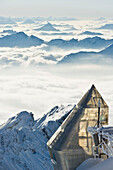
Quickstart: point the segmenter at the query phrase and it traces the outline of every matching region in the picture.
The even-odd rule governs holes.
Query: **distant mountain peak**
[[[113,24],[106,24],[102,26],[98,29],[106,29],[111,30],[109,29],[113,30]]]
[[[107,19],[103,17],[101,17],[96,20],[101,21],[105,21]]]
[[[44,28],[54,28],[50,22],[49,22],[42,27]]]
[[[45,25],[48,26],[48,25],[51,26],[53,25],[49,22]]]
[[[23,47],[23,48],[25,47],[38,46],[44,43],[45,42],[41,39],[37,37],[33,36],[29,36],[23,32],[17,32],[17,33],[9,35],[3,36],[5,37],[0,38],[0,47]]]
[[[20,35],[28,37],[27,34],[26,34],[23,32],[17,32],[17,35]]]
[[[82,35],[104,35],[101,33],[97,32],[85,31],[79,34]]]
[[[41,27],[37,29],[34,30],[38,31],[59,31],[59,30],[54,28],[51,23],[48,22],[48,23]]]
[[[25,20],[22,24],[34,24],[35,23],[31,18],[30,20],[29,18]]]

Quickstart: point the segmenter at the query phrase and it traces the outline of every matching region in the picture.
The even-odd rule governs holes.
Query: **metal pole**
[[[98,119],[97,126],[99,129],[100,125],[100,109],[101,105],[100,100],[99,98],[98,105]]]

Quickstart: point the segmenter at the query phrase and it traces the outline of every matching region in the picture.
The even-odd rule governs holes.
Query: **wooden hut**
[[[92,86],[82,98],[75,108],[73,110],[54,134],[47,143],[52,162],[55,170],[74,170],[85,160],[93,156],[92,153],[92,146],[93,142],[91,137],[87,130],[88,126],[97,126],[98,120],[98,107],[99,109],[98,103],[100,103],[101,104],[100,109],[100,114],[99,116],[101,125],[107,125],[108,123],[108,114],[109,110],[108,106],[100,94],[97,90],[93,84]]]

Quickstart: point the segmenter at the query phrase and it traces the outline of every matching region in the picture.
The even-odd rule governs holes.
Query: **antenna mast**
[[[100,109],[101,105],[100,100],[99,98],[98,105],[98,119],[97,126],[99,129],[100,125]]]

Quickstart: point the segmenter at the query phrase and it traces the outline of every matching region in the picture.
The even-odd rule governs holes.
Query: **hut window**
[[[107,117],[104,111],[102,109],[102,112],[100,116],[100,122],[102,123],[103,122],[107,122]]]

